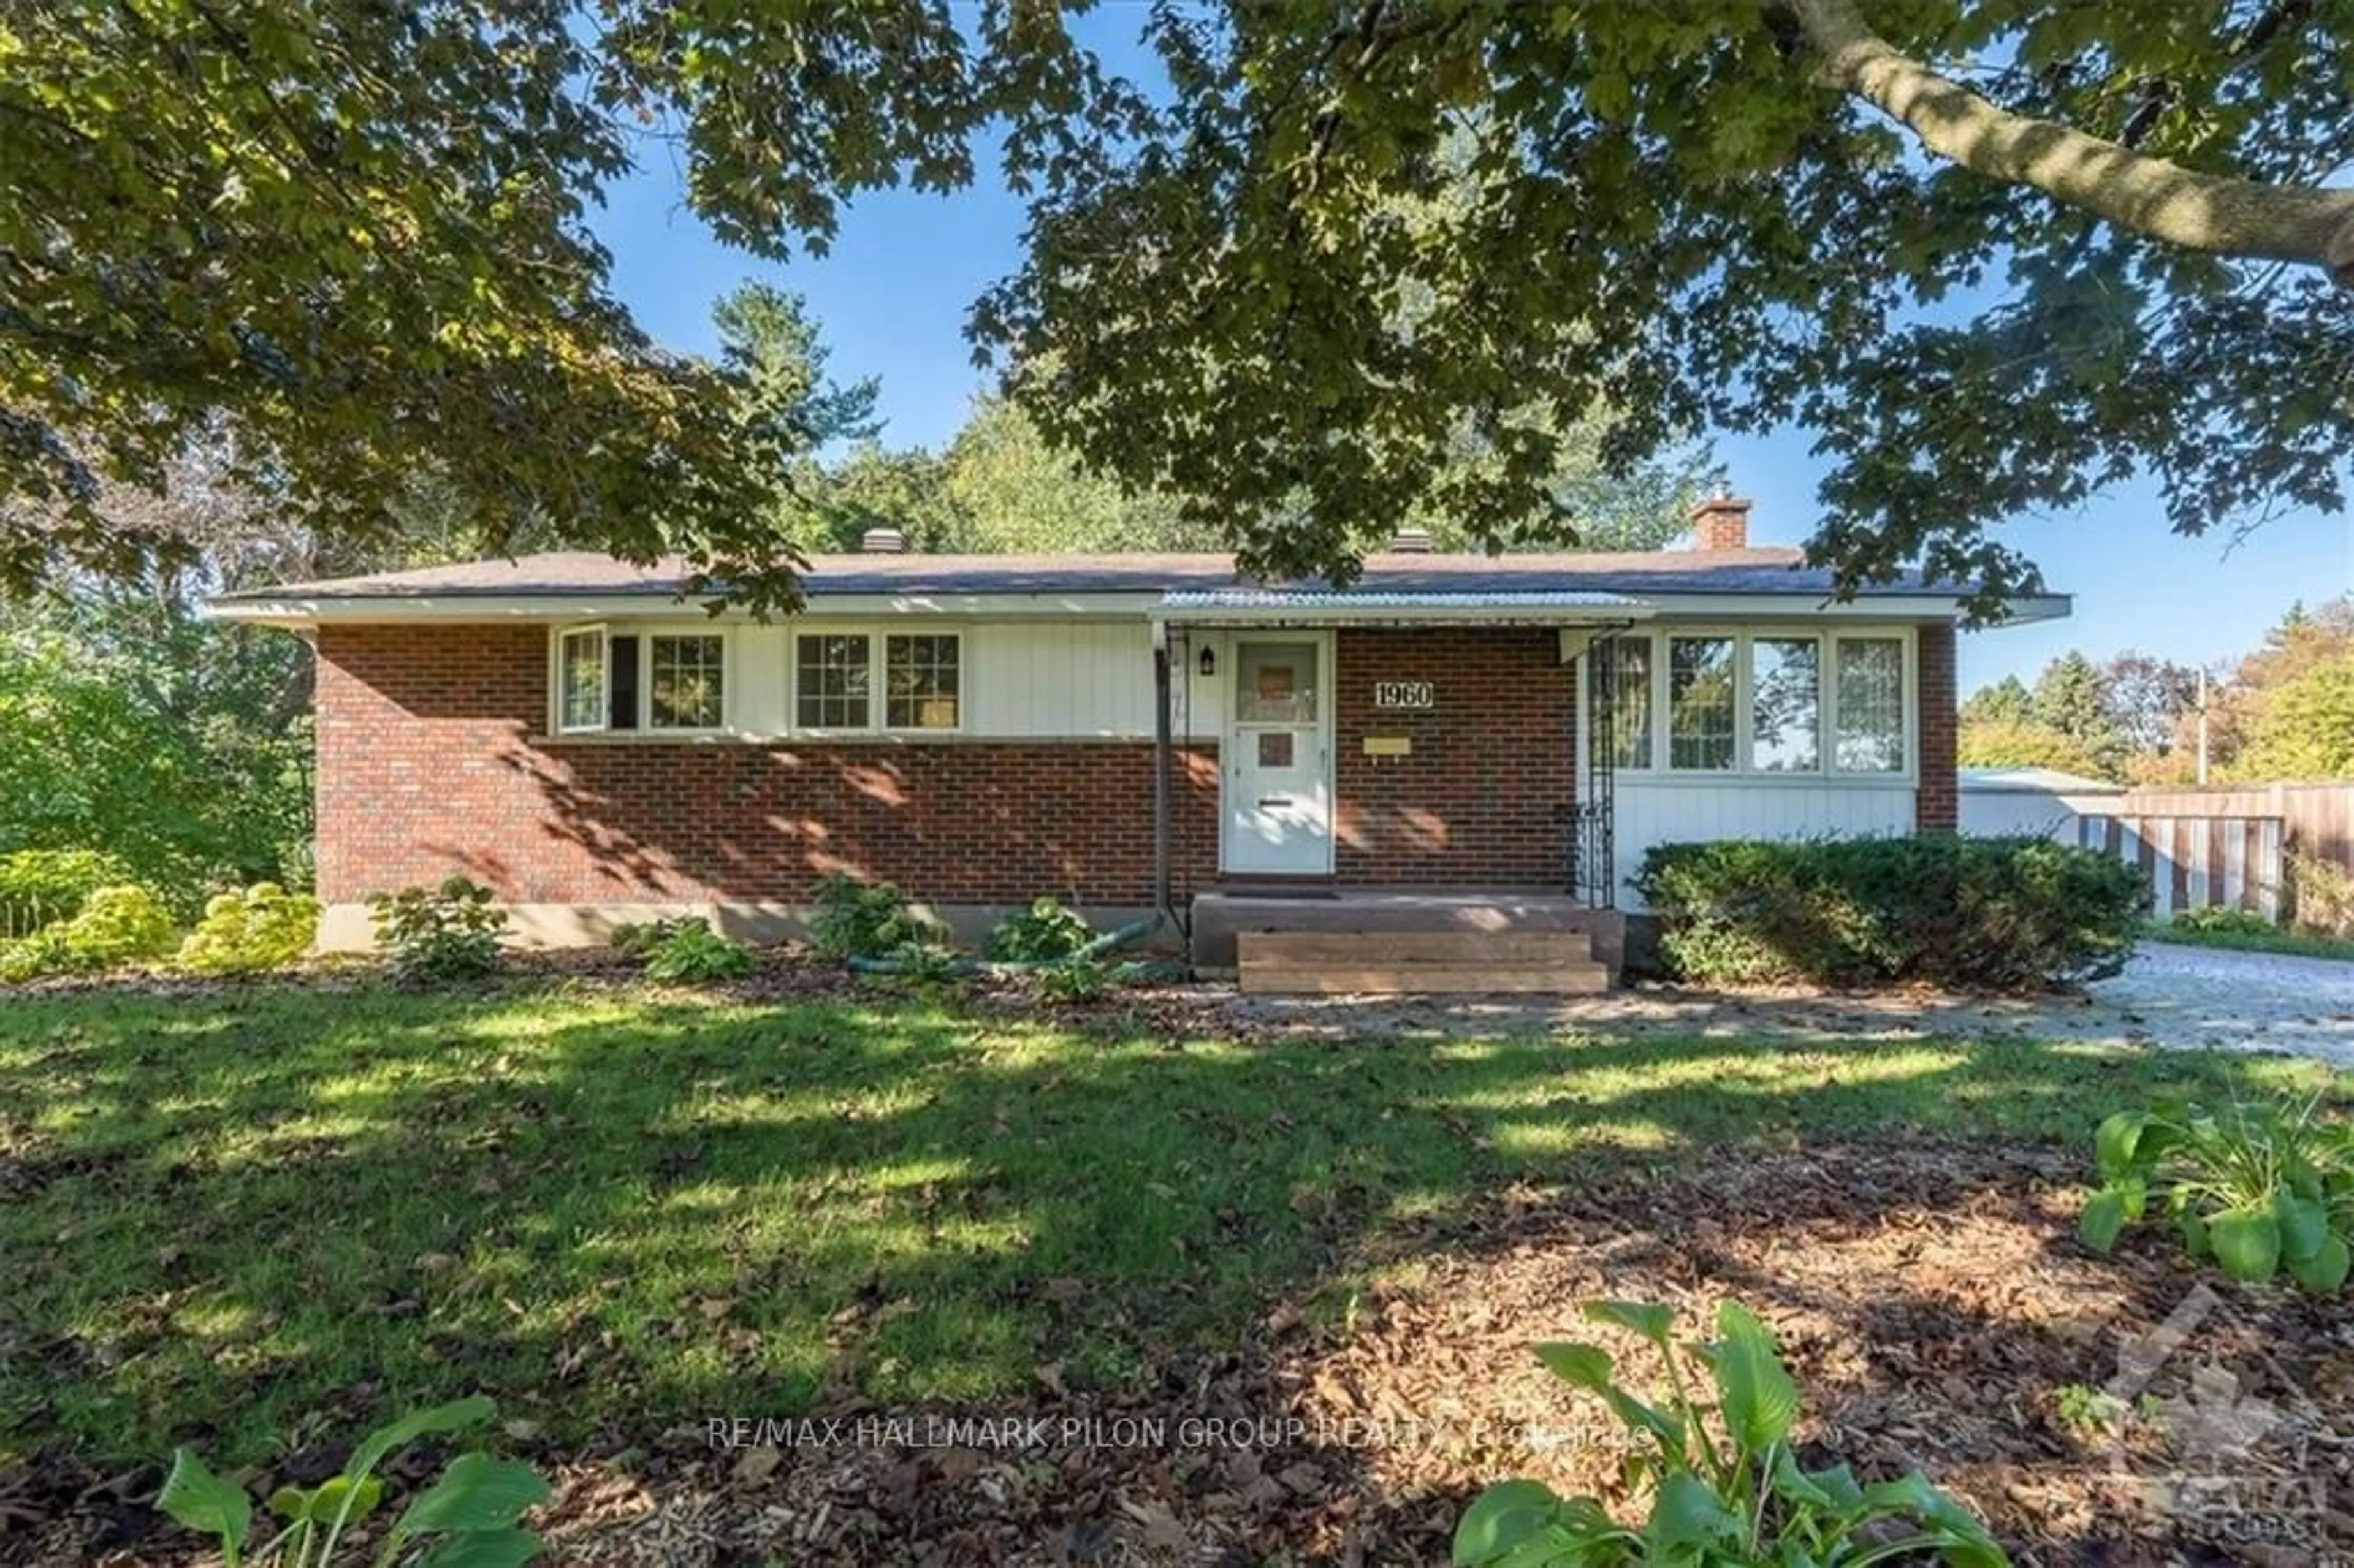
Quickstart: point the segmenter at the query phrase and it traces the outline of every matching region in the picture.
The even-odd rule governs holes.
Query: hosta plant
[[[1656,1305],[1596,1300],[1582,1308],[1589,1319],[1629,1330],[1657,1347],[1666,1365],[1666,1386],[1651,1404],[1616,1381],[1611,1355],[1595,1345],[1540,1344],[1536,1354],[1559,1378],[1606,1403],[1636,1441],[1624,1472],[1648,1513],[1640,1525],[1621,1523],[1594,1497],[1563,1498],[1538,1481],[1514,1480],[1489,1488],[1465,1511],[1453,1540],[1453,1563],[1498,1568],[1603,1568],[1643,1564],[1852,1568],[1890,1561],[1941,1561],[1971,1568],[1996,1568],[2009,1560],[1978,1520],[1916,1473],[1867,1486],[1845,1466],[1804,1469],[1790,1442],[1800,1396],[1763,1322],[1735,1302],[1721,1307],[1713,1341],[1680,1348],[1670,1308]]]
[[[744,976],[754,969],[754,958],[749,948],[719,934],[702,919],[694,919],[675,927],[651,948],[647,956],[645,978],[662,983],[703,984]]]
[[[478,1396],[416,1413],[361,1440],[342,1472],[313,1488],[282,1487],[264,1505],[279,1522],[257,1541],[253,1503],[242,1488],[210,1472],[188,1449],[179,1449],[155,1507],[176,1522],[218,1541],[224,1568],[265,1564],[277,1568],[324,1568],[340,1563],[408,1564],[418,1568],[508,1568],[532,1561],[541,1543],[518,1520],[550,1494],[547,1485],[526,1466],[471,1452],[453,1458],[435,1481],[414,1495],[364,1554],[353,1550],[353,1539],[383,1501],[384,1485],[375,1473],[381,1464],[420,1437],[461,1430],[489,1419],[493,1402]]]
[[[2081,1215],[2080,1234],[2094,1251],[2110,1251],[2126,1226],[2156,1213],[2169,1220],[2195,1259],[2211,1260],[2233,1279],[2262,1284],[2283,1273],[2311,1292],[2332,1293],[2345,1286],[2354,1256],[2354,1125],[2324,1116],[2317,1099],[2298,1106],[2235,1104],[2219,1112],[2178,1102],[2110,1116],[2095,1133],[2095,1162],[2101,1184]]]
[[[1067,959],[1086,947],[1095,935],[1084,918],[1063,906],[1052,896],[1040,896],[1023,912],[1008,916],[991,930],[984,942],[983,956],[996,961],[1044,963]]]
[[[427,986],[481,979],[496,971],[500,961],[500,938],[509,921],[490,889],[454,874],[435,887],[409,886],[396,895],[376,895],[367,901],[376,939],[387,954],[387,969],[399,983]]]

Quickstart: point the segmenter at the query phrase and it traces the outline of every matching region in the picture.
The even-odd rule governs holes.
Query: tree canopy
[[[779,7],[748,28],[735,0],[428,0],[391,9],[357,0],[27,0],[0,27],[0,497],[64,503],[0,520],[0,567],[20,583],[71,564],[121,565],[155,546],[89,504],[101,476],[144,482],[196,430],[227,419],[245,481],[329,530],[365,533],[421,461],[501,524],[542,516],[631,558],[676,548],[754,597],[790,594],[790,558],[766,524],[789,430],[745,413],[746,367],[662,354],[618,305],[587,214],[630,158],[632,117],[674,141],[692,206],[723,238],[769,257],[826,246],[846,200],[887,185],[956,189],[993,159],[1032,206],[1023,265],[975,304],[970,334],[1047,440],[1137,495],[1168,495],[1267,572],[1334,571],[1416,514],[1445,516],[1476,544],[1571,537],[1588,522],[1553,491],[1565,431],[1600,410],[1596,451],[1618,478],[1692,432],[1804,423],[1832,463],[1812,551],[1852,586],[1914,563],[1976,586],[1983,608],[2038,579],[1989,525],[2021,510],[2068,507],[2127,472],[2154,472],[2177,530],[2243,524],[2280,506],[2342,507],[2354,418],[2354,192],[2337,183],[2354,115],[2354,0],[2196,0],[2157,11],[2042,0],[1702,0],[1690,5],[1543,6],[1510,0],[1267,0],[1152,8],[1142,80],[1117,76],[1044,5]]]

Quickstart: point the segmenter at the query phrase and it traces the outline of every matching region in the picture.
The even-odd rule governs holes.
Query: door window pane
[[[650,641],[649,708],[651,726],[657,728],[717,728],[724,723],[724,641],[718,636],[653,636]]]
[[[1670,768],[1689,770],[1729,770],[1734,767],[1734,644],[1731,638],[1673,638],[1670,640],[1669,694]]]
[[[1310,643],[1243,643],[1237,650],[1237,718],[1244,723],[1314,724],[1317,719],[1317,645]]]
[[[1837,727],[1833,752],[1836,768],[1842,772],[1899,772],[1904,768],[1903,642],[1895,638],[1840,638],[1836,644]]]
[[[1819,768],[1820,701],[1819,644],[1815,639],[1755,639],[1752,644],[1752,768],[1770,771],[1812,771]]]
[[[850,635],[802,635],[796,640],[796,722],[799,727],[813,729],[864,729],[871,726],[871,641],[864,634]]]
[[[954,635],[892,635],[885,638],[886,690],[885,726],[893,729],[954,729],[959,726],[960,704],[960,639]]]
[[[1651,639],[1620,637],[1598,645],[1594,712],[1598,715],[1606,712],[1601,692],[1606,683],[1608,691],[1607,708],[1612,761],[1617,768],[1649,768],[1653,765],[1651,669]]]

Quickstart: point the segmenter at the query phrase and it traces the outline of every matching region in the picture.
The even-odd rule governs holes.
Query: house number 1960
[[[1435,708],[1435,692],[1433,684],[1427,682],[1375,682],[1373,687],[1373,705],[1377,709],[1405,709],[1426,710]]]

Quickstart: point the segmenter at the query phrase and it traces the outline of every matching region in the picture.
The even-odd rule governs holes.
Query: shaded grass
[[[2336,938],[2286,929],[2250,930],[2205,929],[2163,922],[2147,923],[2140,933],[2144,940],[2220,949],[2262,952],[2354,962],[2354,939]]]
[[[113,992],[0,1003],[0,1457],[49,1449],[122,1458],[192,1441],[235,1465],[434,1399],[485,1391],[558,1440],[635,1440],[717,1414],[784,1414],[843,1387],[887,1400],[990,1397],[1036,1387],[1043,1365],[1073,1388],[1127,1384],[1169,1352],[1228,1346],[1277,1301],[1341,1289],[1362,1270],[1412,1253],[1504,1184],[1599,1180],[1721,1150],[1930,1136],[2081,1143],[2108,1109],[2169,1093],[2208,1097],[2329,1082],[2321,1068],[2262,1059],[1999,1043],[1775,1044],[1696,1037],[1233,1044],[976,1019],[937,999],[755,1005],[538,990],[471,998],[257,990],[190,1000]]]

